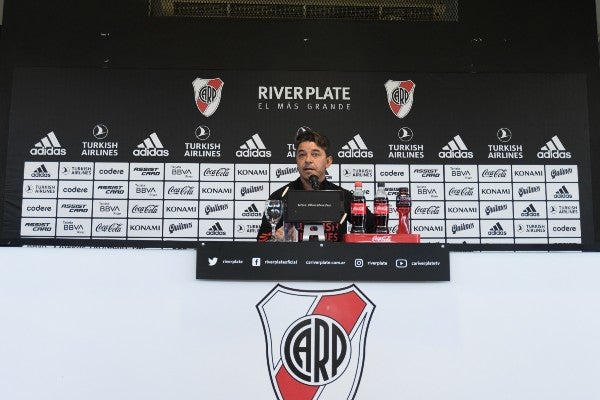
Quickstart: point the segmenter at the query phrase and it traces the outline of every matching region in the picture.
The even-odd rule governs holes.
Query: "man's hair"
[[[327,156],[331,156],[330,149],[330,142],[328,138],[324,135],[314,131],[307,127],[302,127],[298,130],[295,141],[296,150],[302,142],[308,142],[306,141],[314,142],[316,145],[324,150]]]

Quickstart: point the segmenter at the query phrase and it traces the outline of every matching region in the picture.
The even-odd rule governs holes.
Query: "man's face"
[[[317,175],[320,181],[325,180],[325,173],[327,168],[329,168],[333,160],[332,156],[327,156],[324,150],[313,142],[309,141],[304,141],[298,145],[296,153],[296,159],[297,165],[301,178],[307,181],[311,175]]]

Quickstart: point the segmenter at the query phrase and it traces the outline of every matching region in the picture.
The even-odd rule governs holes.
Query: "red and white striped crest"
[[[193,81],[194,95],[196,104],[198,109],[204,116],[209,117],[216,111],[220,103],[222,90],[224,83],[220,78],[205,79],[197,78]]]
[[[362,373],[365,353],[365,347],[368,328],[375,306],[355,285],[340,289],[325,291],[313,291],[293,289],[277,285],[257,305],[265,333],[267,362],[271,380],[278,400],[334,400],[353,399],[357,391]]]
[[[395,81],[389,80],[384,84],[387,92],[388,103],[392,112],[399,118],[403,118],[410,112],[414,98],[415,83],[411,80],[403,81]]]

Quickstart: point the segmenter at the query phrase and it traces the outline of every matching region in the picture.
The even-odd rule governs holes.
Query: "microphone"
[[[311,175],[308,179],[314,191],[315,190],[319,190],[320,185],[319,182],[318,177],[315,175]]]

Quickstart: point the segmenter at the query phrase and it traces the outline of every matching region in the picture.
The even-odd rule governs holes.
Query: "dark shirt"
[[[346,220],[341,224],[337,223],[324,223],[325,238],[329,241],[343,241],[343,236],[347,231],[347,223]],[[345,189],[326,180],[320,184],[319,190],[342,190],[344,198],[344,209],[348,217],[350,216],[350,209],[352,198],[352,193]],[[282,199],[282,195],[286,188],[290,190],[305,190],[300,177],[295,180],[280,188],[274,192],[269,196],[269,200],[275,200]],[[271,236],[271,226],[263,214],[262,223],[256,239],[260,242],[268,241]],[[375,231],[375,218],[371,211],[367,208],[367,213],[365,226],[366,232],[371,233]],[[300,240],[302,236],[302,226],[298,226],[298,232]],[[276,226],[278,230],[282,225],[283,221],[281,219]]]

